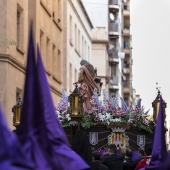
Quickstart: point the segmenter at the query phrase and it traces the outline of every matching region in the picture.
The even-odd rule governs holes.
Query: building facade
[[[12,123],[13,119],[12,114],[12,108],[16,103],[18,96],[23,94],[23,90],[25,74],[26,57],[27,53],[28,31],[28,2],[27,2],[23,0],[20,0],[16,1],[1,1],[0,8],[0,14],[1,18],[0,25],[0,39],[3,41],[14,41],[16,42],[16,46],[8,46],[8,43],[1,44],[0,47],[0,102],[4,111],[10,127],[12,127]]]
[[[86,7],[88,12],[90,13],[90,17],[94,25],[94,30],[98,31],[100,35],[99,28],[104,27],[107,35],[107,56],[101,52],[100,54],[96,52],[96,41],[93,41],[93,45],[92,54],[92,60],[94,66],[98,61],[99,56],[103,55],[103,59],[100,59],[101,63],[97,65],[98,69],[99,69],[98,76],[101,77],[104,82],[102,88],[106,89],[107,94],[107,98],[116,97],[120,103],[120,97],[123,97],[125,101],[128,105],[132,102],[133,95],[132,80],[132,59],[131,50],[130,19],[130,1],[114,0],[94,0],[92,3],[90,0],[86,0],[84,3]],[[100,50],[104,47],[103,45]],[[104,79],[102,77],[106,77]],[[98,37],[100,36],[95,36]]]
[[[97,72],[97,78],[98,76],[100,80],[101,81],[97,83],[99,86],[100,94],[100,98],[102,101],[103,97],[103,90],[105,90],[105,94],[108,96],[106,89],[108,89],[108,78],[107,73],[108,69],[107,68],[109,67],[108,58],[107,48],[108,46],[108,37],[104,27],[98,27],[94,29],[93,28],[92,41],[92,55],[91,59],[92,63],[95,68]]]
[[[73,84],[74,83],[78,81],[78,77],[80,65],[80,61],[83,59],[87,60],[87,61],[91,62],[91,58],[92,40],[91,35],[92,37],[92,30],[93,26],[91,22],[84,6],[81,0],[66,0],[68,1],[64,1],[64,19],[63,40],[63,61],[64,59],[63,66],[63,78],[64,78],[63,82],[63,86],[67,93],[70,94],[74,89],[75,88]]]
[[[109,90],[110,98],[113,97],[120,99],[120,97],[123,97],[123,74],[122,72],[124,59],[123,42],[123,34],[122,36],[123,23],[124,19],[123,21],[122,5],[122,1],[116,0],[109,0],[109,6],[108,4],[109,12],[109,22],[108,20],[109,28],[109,45],[108,49],[110,68],[110,73]]]
[[[1,103],[7,118],[10,128],[13,128],[12,108],[16,103],[19,95],[23,101],[23,96],[25,76],[25,69],[27,58],[28,39],[30,22],[32,21],[33,23],[34,40],[40,47],[41,53],[52,95],[55,105],[61,97],[62,86],[66,90],[68,94],[73,91],[74,87],[73,83],[78,80],[78,74],[80,66],[80,61],[84,59],[91,62],[91,56],[92,42],[91,35],[93,26],[81,1],[69,0],[29,0],[28,2],[24,0],[18,0],[14,1],[0,1],[0,16],[2,16],[0,23],[0,90],[0,103]],[[9,44],[12,42],[16,42],[16,46]]]
[[[125,57],[123,65],[123,70],[124,78],[123,87],[124,99],[127,104],[130,104],[132,101],[133,95],[132,78],[132,65],[133,63],[131,49],[132,51],[131,43],[132,39],[131,39],[132,37],[130,33],[130,0],[126,0],[128,1],[124,1],[123,5],[123,9],[124,25],[123,29],[124,43],[124,49]]]

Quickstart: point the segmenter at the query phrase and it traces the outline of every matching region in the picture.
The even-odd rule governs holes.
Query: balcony
[[[129,75],[130,73],[130,68],[129,67],[125,67],[123,68],[123,72],[125,75]]]
[[[109,11],[112,12],[118,12],[119,10],[119,0],[109,0]]]
[[[130,49],[129,48],[125,48],[124,51],[125,55],[130,55]]]
[[[130,9],[128,5],[126,4],[124,4],[124,9],[123,13],[124,17],[128,17],[129,19],[130,15]]]
[[[109,36],[111,36],[115,37],[115,38],[119,36],[119,27],[118,23],[115,22],[115,21],[111,21],[113,22],[110,22],[109,27]]]
[[[125,94],[129,94],[130,96],[130,83],[128,82],[124,82],[124,86],[123,91]]]
[[[118,76],[115,76],[111,78],[109,82],[109,89],[113,89],[118,90],[119,88],[118,83],[119,79]]]
[[[130,36],[130,30],[126,28],[124,28],[123,33],[124,36]]]
[[[130,45],[129,41],[124,41],[124,51],[125,55],[129,55],[130,53],[130,47],[129,49]]]
[[[112,64],[118,63],[117,64],[119,63],[118,51],[112,51],[112,52],[109,56],[109,62]]]

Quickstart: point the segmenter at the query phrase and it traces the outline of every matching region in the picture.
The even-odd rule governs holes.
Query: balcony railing
[[[124,36],[130,36],[130,30],[126,28],[124,28],[123,33]]]
[[[128,67],[124,67],[123,69],[123,73],[126,74],[130,74],[130,68]]]
[[[118,51],[111,51],[113,52],[109,54],[109,62],[112,63],[119,63]]]
[[[119,0],[109,0],[109,5],[119,5]]]
[[[109,85],[118,85],[118,76],[115,76],[111,78],[109,83],[111,84]]]
[[[130,94],[130,83],[128,82],[124,82],[124,90],[123,88],[124,93],[129,94]]]
[[[119,27],[118,22],[117,24],[114,20],[114,22],[110,22],[109,29],[110,32],[118,32],[119,31]]]
[[[129,5],[125,4],[123,6],[124,10],[128,10],[129,12],[130,8]]]

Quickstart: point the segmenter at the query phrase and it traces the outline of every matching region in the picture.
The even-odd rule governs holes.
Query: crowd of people
[[[72,148],[75,152],[79,154],[88,164],[90,166],[91,170],[139,170],[144,167],[148,166],[150,162],[152,150],[152,143],[149,143],[145,144],[145,148],[139,148],[137,153],[138,154],[134,156],[132,150],[129,148],[123,148],[118,151],[115,144],[112,144],[108,145],[106,152],[101,152],[92,148],[88,140],[88,136],[84,130],[78,130],[73,139]]]

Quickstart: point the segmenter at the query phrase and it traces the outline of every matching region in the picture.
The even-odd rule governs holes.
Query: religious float
[[[107,147],[108,144],[116,144],[117,149],[122,148],[131,147],[132,150],[136,150],[140,147],[144,147],[146,142],[152,142],[153,138],[154,125],[154,120],[148,117],[148,112],[150,111],[145,111],[143,106],[141,106],[141,99],[138,100],[136,104],[128,106],[122,98],[121,98],[119,103],[117,98],[107,99],[105,91],[103,94],[102,101],[99,100],[100,90],[100,84],[98,84],[97,73],[94,68],[90,63],[83,59],[80,63],[81,67],[80,68],[78,80],[75,84],[75,88],[68,98],[63,88],[62,93],[62,97],[56,107],[56,112],[61,123],[64,128],[69,140],[71,146],[77,130],[82,130],[82,133],[88,135],[89,142],[95,149],[101,149]]]
[[[145,111],[143,106],[141,106],[141,99],[139,99],[135,105],[127,106],[123,99],[121,97],[121,106],[119,106],[117,98],[111,98],[110,100],[106,98],[105,92],[103,92],[103,101],[99,101],[98,93],[94,89],[94,92],[90,100],[90,106],[88,107],[83,103],[83,99],[82,95],[78,92],[77,83],[76,87],[73,93],[67,96],[63,88],[62,93],[62,97],[58,103],[56,107],[56,113],[61,123],[64,128],[71,145],[72,139],[77,129],[83,129],[89,137],[89,141],[91,145],[96,149],[101,149],[105,148],[109,144],[115,144],[118,149],[121,148],[129,147],[133,150],[137,150],[139,147],[143,147],[147,142],[152,142],[153,138],[154,124],[154,120],[148,117],[148,112],[150,111]]]

